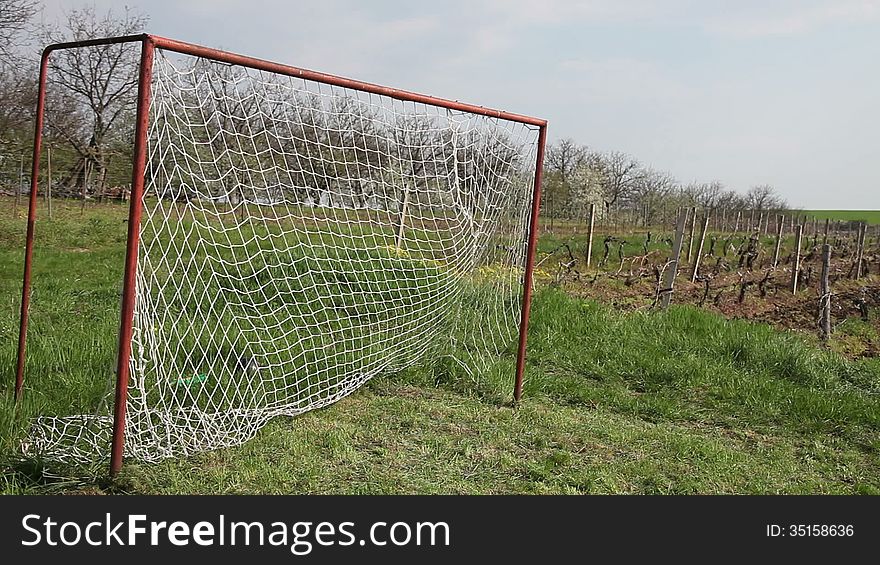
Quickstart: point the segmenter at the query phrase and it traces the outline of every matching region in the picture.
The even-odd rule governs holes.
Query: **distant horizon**
[[[823,210],[880,210],[880,189],[874,164],[880,120],[880,75],[868,71],[880,55],[880,0],[785,0],[771,4],[749,1],[728,5],[682,0],[663,2],[595,0],[588,2],[552,0],[537,4],[523,0],[478,0],[416,5],[395,1],[378,1],[366,7],[350,0],[326,0],[320,3],[263,2],[257,10],[252,3],[229,0],[193,0],[186,2],[131,0],[128,6],[151,17],[146,29],[153,33],[339,75],[546,118],[551,142],[567,137],[600,151],[622,151],[653,168],[669,172],[682,183],[718,181],[741,194],[754,185],[769,184],[795,208]],[[43,21],[57,22],[68,10],[94,4],[98,11],[122,10],[120,3],[107,0],[44,0]],[[290,33],[290,21],[301,23]],[[225,32],[234,21],[236,33]]]

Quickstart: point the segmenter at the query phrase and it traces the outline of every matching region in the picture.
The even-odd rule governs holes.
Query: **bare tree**
[[[603,156],[601,161],[604,172],[606,206],[610,208],[621,202],[625,202],[636,188],[640,179],[644,175],[644,171],[639,161],[624,153],[613,151]]]
[[[758,211],[763,211],[783,208],[786,207],[784,201],[776,194],[775,190],[772,186],[764,184],[751,187],[746,194],[747,205],[751,208]]]
[[[0,64],[0,149],[4,148],[21,141],[25,137],[29,138],[31,134],[31,121],[36,95],[36,86],[31,74],[16,67],[5,67]]]
[[[31,20],[37,9],[38,3],[34,0],[0,0],[0,170],[11,174],[11,170],[6,170],[5,165],[11,162],[19,163],[20,155],[24,152],[32,134],[31,119],[35,98],[34,75],[29,66],[21,62],[22,47],[26,45],[31,25]],[[20,179],[0,178],[0,184],[17,184]]]
[[[698,198],[698,206],[704,209],[712,209],[718,206],[720,198],[725,191],[724,184],[717,180],[707,183],[702,183]]]
[[[131,119],[135,105],[138,69],[138,49],[136,44],[118,44],[56,51],[49,60],[48,85],[51,103],[47,105],[46,119],[50,134],[61,138],[75,150],[80,157],[66,179],[66,185],[85,188],[87,172],[92,170],[96,178],[105,178],[109,160],[108,145],[129,133],[127,127],[121,127],[125,121]],[[78,41],[96,38],[135,34],[143,30],[147,17],[127,9],[120,15],[109,12],[100,16],[92,6],[68,12],[64,27],[49,27],[43,33],[42,39],[46,44],[67,41]]]
[[[568,138],[559,141],[548,148],[546,159],[546,168],[556,174],[562,183],[568,184],[573,173],[583,164],[587,157],[587,152],[586,148],[576,144],[572,139]]]
[[[646,168],[636,180],[629,199],[646,225],[651,225],[660,213],[665,212],[664,208],[671,196],[677,188],[676,180],[671,174]]]
[[[329,135],[333,166],[335,170],[334,178],[339,179],[339,191],[351,199],[353,205],[357,207],[369,208],[371,198],[377,197],[371,173],[382,166],[381,156],[387,145],[384,132],[380,131],[378,118],[375,111],[369,104],[350,96],[332,99],[333,112],[329,118],[330,124]]]
[[[740,194],[731,190],[723,190],[717,197],[715,201],[715,207],[725,210],[742,210],[747,206],[744,197]]]
[[[1,0],[0,5],[0,63],[10,64],[16,57],[16,50],[22,46],[27,40],[22,38],[24,32],[29,30],[32,17],[36,13],[38,4],[37,0]]]
[[[548,146],[545,159],[543,203],[548,215],[571,214],[577,198],[576,193],[582,193],[582,187],[574,186],[582,181],[573,181],[574,176],[583,177],[583,169],[587,159],[588,150],[569,138],[558,141]]]

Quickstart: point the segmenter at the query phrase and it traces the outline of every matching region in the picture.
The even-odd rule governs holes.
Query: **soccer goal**
[[[109,451],[113,475],[121,468],[123,456],[148,461],[243,443],[275,416],[299,414],[337,401],[374,377],[447,356],[475,376],[505,354],[516,360],[512,396],[521,397],[546,125],[543,120],[338,77],[150,35],[52,45],[42,58],[27,235],[15,395],[23,395],[42,136],[50,59],[60,52],[127,43],[140,47],[131,186],[123,280],[117,308],[120,316],[115,373],[100,408],[88,414],[45,414],[35,418],[27,448],[69,462],[92,461]]]

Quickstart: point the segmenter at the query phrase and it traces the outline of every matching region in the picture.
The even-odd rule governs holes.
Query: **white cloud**
[[[772,36],[790,36],[813,32],[828,26],[840,24],[868,24],[880,20],[880,1],[872,0],[837,0],[833,1],[765,3],[758,6],[739,4],[734,8],[705,18],[702,25],[708,32],[736,38],[748,38]]]

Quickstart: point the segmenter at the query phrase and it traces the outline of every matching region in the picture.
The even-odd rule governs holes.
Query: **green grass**
[[[299,412],[317,406],[327,397],[344,391],[354,379],[407,368],[424,356],[451,355],[470,358],[480,332],[475,330],[494,314],[492,307],[502,301],[511,321],[519,314],[512,305],[522,292],[504,271],[464,276],[437,251],[446,247],[428,232],[412,228],[404,249],[394,247],[394,229],[369,230],[364,224],[331,223],[320,230],[286,235],[279,222],[247,222],[231,232],[219,232],[217,223],[186,215],[166,223],[144,222],[141,232],[143,248],[154,249],[141,263],[141,277],[154,283],[143,288],[142,300],[151,302],[150,317],[136,322],[132,357],[140,365],[136,375],[144,385],[129,388],[130,405],[146,404],[153,412],[130,424],[132,436],[150,438],[146,449],[168,451],[184,428],[188,448],[241,441],[249,431],[262,425],[269,411]],[[57,218],[40,228],[35,253],[27,380],[38,396],[25,402],[4,438],[10,446],[34,436],[28,421],[41,414],[110,416],[124,235],[121,226],[92,209],[81,217],[64,202]],[[65,437],[86,434],[105,451],[110,426],[80,420],[70,423]],[[99,234],[118,233],[110,240],[84,241],[79,232],[81,224]],[[107,209],[108,218],[123,211],[117,207]],[[16,272],[5,277],[14,288]]]
[[[880,225],[880,210],[806,210],[802,212],[810,217],[814,217],[820,220],[829,219],[833,221],[839,220],[844,221],[859,221],[866,222],[871,225]]]
[[[39,261],[35,264],[34,316],[28,358],[42,369],[31,376],[22,409],[15,415],[10,399],[16,343],[24,221],[3,217],[0,227],[0,492],[269,493],[864,493],[880,494],[880,363],[875,359],[852,361],[818,348],[812,340],[761,325],[730,321],[690,307],[674,307],[664,312],[621,312],[550,289],[540,289],[534,299],[524,403],[515,409],[509,405],[515,359],[511,346],[486,369],[471,376],[444,356],[379,376],[356,393],[331,406],[293,418],[275,418],[245,445],[149,464],[129,462],[116,485],[104,482],[106,461],[75,470],[18,456],[18,442],[29,415],[94,405],[112,379],[122,245],[125,235],[124,208],[89,209],[81,219],[77,208],[58,205],[55,220],[38,224]]]

